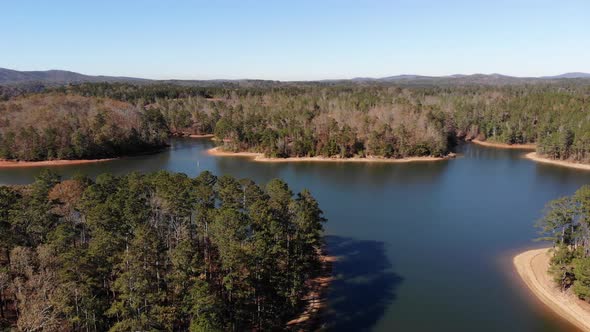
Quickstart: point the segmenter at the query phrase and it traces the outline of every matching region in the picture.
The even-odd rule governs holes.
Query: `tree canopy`
[[[389,158],[399,158],[415,156],[444,156],[453,150],[458,140],[478,139],[510,144],[535,143],[538,153],[548,158],[590,163],[590,86],[576,81],[565,80],[547,84],[483,85],[418,85],[330,83],[307,83],[239,82],[200,87],[165,84],[138,85],[119,83],[88,83],[54,88],[11,99],[0,104],[0,144],[0,157],[11,159],[41,160],[58,158],[73,159],[122,155],[161,146],[169,135],[215,134],[225,150],[261,152],[271,157],[323,156],[340,158],[375,156]]]
[[[578,297],[590,302],[590,186],[582,186],[575,194],[554,200],[548,203],[543,218],[537,223],[543,235],[542,239],[552,241],[554,247],[549,269],[555,280],[563,290],[571,288]]]
[[[132,173],[125,176],[101,175],[94,181],[84,177],[62,180],[53,173],[45,172],[31,185],[18,187],[0,187],[0,322],[3,327],[13,326],[24,331],[140,331],[155,330],[226,331],[283,329],[287,321],[300,310],[303,296],[308,290],[308,281],[319,273],[319,259],[324,219],[318,203],[307,190],[294,196],[287,184],[277,178],[262,188],[251,180],[215,175],[205,171],[195,178],[180,174],[161,171],[145,175]]]
[[[590,119],[588,115],[590,96],[590,87],[582,82],[564,80],[552,84],[478,85],[419,85],[328,83],[279,83],[254,86],[222,86],[202,88],[185,87],[172,89],[175,98],[164,97],[167,85],[145,86],[94,84],[75,85],[66,89],[68,93],[109,97],[160,109],[173,133],[216,134],[227,150],[261,152],[274,157],[307,156],[379,156],[391,158],[426,155],[441,156],[451,152],[457,140],[475,138],[510,144],[536,143],[538,147],[538,153],[553,159],[567,159],[579,162],[590,162]]]
[[[90,159],[114,157],[148,151],[165,146],[169,135],[167,124],[163,116],[158,110],[152,109],[144,110],[128,103],[110,99],[52,93],[21,97],[0,103],[0,158],[33,161],[59,159]]]

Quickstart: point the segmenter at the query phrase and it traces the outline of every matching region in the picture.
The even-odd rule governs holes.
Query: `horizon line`
[[[376,80],[390,78],[402,78],[406,77],[427,78],[456,78],[479,75],[488,76],[501,76],[510,78],[525,79],[532,79],[549,78],[561,76],[569,74],[581,74],[590,76],[590,72],[580,71],[569,71],[551,75],[527,76],[520,76],[507,74],[496,72],[487,73],[481,72],[473,72],[468,74],[460,73],[441,75],[417,74],[410,74],[406,73],[380,76],[357,76],[345,78],[332,78],[310,79],[282,79],[260,78],[170,78],[151,78],[140,75],[136,76],[113,74],[93,74],[67,69],[56,69],[54,68],[42,70],[37,69],[33,70],[23,70],[0,67],[2,69],[24,73],[39,72],[52,72],[50,71],[67,72],[86,76],[103,77],[126,78],[142,80],[163,81],[265,81],[288,82],[318,82],[327,81],[364,80]]]

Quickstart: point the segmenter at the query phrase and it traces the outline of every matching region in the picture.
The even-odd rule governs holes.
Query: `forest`
[[[137,141],[147,146],[161,145],[167,135],[214,134],[224,150],[261,152],[272,158],[318,156],[343,158],[352,157],[370,157],[399,158],[415,156],[445,156],[454,150],[457,143],[463,140],[477,139],[509,144],[535,143],[538,153],[548,158],[589,163],[590,159],[590,85],[583,82],[566,80],[553,83],[494,85],[405,85],[388,83],[312,82],[275,83],[266,81],[257,84],[250,82],[226,83],[201,87],[170,84],[87,83],[51,88],[11,98],[0,104],[0,113],[4,118],[0,124],[2,157],[12,159],[85,158],[128,154]],[[43,135],[45,131],[34,124],[21,125],[18,119],[25,117],[27,112],[39,113],[38,107],[27,101],[36,98],[72,99],[99,100],[106,104],[124,105],[128,112],[117,123],[127,124],[117,132],[107,123],[100,126],[86,114],[95,115],[80,105],[80,112],[71,112],[70,116],[82,124],[89,148],[80,148],[71,134],[58,142],[42,139],[48,146],[36,144],[35,135],[21,134],[33,129]],[[7,119],[4,110],[12,109],[21,104],[24,112]],[[121,106],[117,106],[106,113],[119,114]],[[55,105],[47,108],[61,111],[63,106]],[[120,139],[107,140],[114,132]]]
[[[19,97],[0,103],[0,158],[7,159],[33,161],[59,159],[91,159],[115,157],[156,150],[166,146],[169,133],[165,120],[158,110],[143,110],[129,103],[111,99],[73,95],[43,93],[45,94],[34,94],[25,98]]]
[[[148,174],[131,173],[125,176],[99,175],[95,181],[80,175],[64,181],[51,171],[43,171],[33,184],[22,186],[0,186],[0,329],[14,327],[22,331],[230,331],[284,329],[286,321],[301,311],[301,299],[308,289],[308,281],[319,272],[324,216],[312,194],[305,190],[295,195],[284,181],[276,179],[262,187],[250,180],[223,176],[218,177],[206,171],[194,178],[164,171]]]
[[[554,200],[548,203],[543,218],[539,220],[538,226],[544,236],[540,239],[553,242],[553,255],[550,261],[549,271],[552,275],[557,285],[563,290],[571,289],[581,299],[590,302],[590,186],[586,185],[582,187],[572,195]]]

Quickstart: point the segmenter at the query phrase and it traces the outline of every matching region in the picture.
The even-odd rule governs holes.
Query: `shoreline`
[[[538,299],[560,316],[584,331],[590,331],[590,304],[583,301],[577,298],[570,292],[561,292],[554,283],[552,278],[547,271],[549,264],[550,257],[549,250],[552,248],[543,248],[541,249],[529,250],[516,255],[513,259],[513,264],[518,274],[527,286]]]
[[[247,157],[252,159],[257,162],[267,162],[271,163],[290,162],[366,162],[370,163],[374,162],[383,163],[398,163],[442,161],[452,159],[457,156],[453,153],[449,154],[448,157],[411,157],[396,159],[389,158],[367,157],[337,158],[323,157],[319,156],[313,157],[299,157],[275,158],[265,157],[263,153],[249,152],[229,152],[220,150],[218,146],[217,147],[207,150],[207,154],[214,156],[241,157]]]
[[[56,160],[32,161],[20,161],[4,160],[0,160],[0,168],[10,168],[29,167],[52,166],[63,166],[96,163],[116,160],[117,158],[105,158],[103,159],[90,159],[70,160],[66,160],[62,159]]]
[[[469,142],[482,146],[498,148],[507,149],[514,149],[531,150],[535,150],[537,145],[533,144],[513,144],[499,143],[484,141],[474,139]]]
[[[303,311],[294,318],[290,320],[286,323],[287,330],[301,331],[316,330],[316,328],[320,322],[320,313],[326,308],[327,302],[327,291],[331,283],[335,279],[332,275],[332,265],[337,259],[337,257],[326,254],[325,249],[319,250],[321,253],[320,259],[321,263],[321,271],[319,275],[309,281],[309,291],[302,300],[306,303]]]
[[[213,138],[214,136],[214,134],[191,134],[187,136],[190,138]]]
[[[57,159],[53,160],[31,161],[24,161],[0,159],[0,169],[5,168],[34,167],[55,166],[63,166],[87,164],[98,163],[118,160],[121,159],[155,154],[159,153],[170,147],[168,143],[167,145],[149,150],[132,154],[109,158],[89,159]]]
[[[525,155],[525,158],[528,159],[532,160],[536,162],[547,164],[559,166],[573,168],[583,170],[590,170],[590,164],[584,164],[559,160],[554,160],[538,156],[535,152],[530,152]]]

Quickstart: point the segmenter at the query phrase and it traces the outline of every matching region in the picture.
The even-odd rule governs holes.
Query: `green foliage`
[[[587,257],[583,258],[577,258],[573,261],[574,269],[574,273],[576,280],[573,286],[573,289],[577,296],[587,301],[590,301],[590,258]]]
[[[553,249],[553,255],[550,262],[549,272],[553,277],[554,281],[559,285],[562,290],[567,289],[573,285],[575,280],[575,275],[573,269],[572,262],[575,256],[573,251],[571,251],[567,246],[561,245]]]
[[[451,152],[458,138],[477,138],[511,144],[537,143],[539,153],[550,158],[567,159],[583,162],[590,162],[590,121],[583,111],[588,109],[590,91],[587,85],[563,82],[558,84],[499,86],[398,86],[387,84],[358,84],[342,83],[334,84],[306,83],[290,84],[270,83],[251,86],[228,83],[212,87],[183,87],[166,85],[138,86],[115,84],[86,84],[70,87],[68,93],[109,97],[160,109],[172,131],[178,134],[198,134],[215,133],[227,150],[263,152],[272,157],[311,156],[348,157],[376,156],[390,158],[431,155],[443,156]]]
[[[286,321],[299,310],[307,279],[315,277],[324,219],[317,202],[307,190],[294,197],[287,184],[279,180],[270,181],[265,191],[252,181],[224,176],[218,178],[207,171],[192,179],[184,175],[162,171],[145,175],[133,173],[120,177],[105,174],[98,176],[95,182],[82,176],[62,182],[54,173],[44,172],[32,185],[21,187],[0,187],[0,222],[2,241],[0,261],[0,307],[19,309],[18,316],[13,311],[1,318],[22,329],[33,330],[42,325],[77,331],[169,331],[186,330],[195,331],[264,330],[282,329]]]
[[[164,145],[168,135],[215,134],[225,150],[262,152],[272,157],[322,156],[340,158],[372,156],[390,158],[417,156],[444,156],[451,152],[459,139],[479,139],[511,144],[536,143],[538,153],[548,158],[590,162],[590,120],[587,116],[590,86],[581,82],[562,81],[548,84],[492,86],[476,85],[415,85],[399,86],[391,84],[242,82],[209,84],[200,81],[199,86],[184,86],[169,84],[136,85],[115,83],[88,83],[53,89],[44,94],[12,99],[0,104],[0,132],[0,158],[29,160],[94,158],[116,156],[147,151]]]
[[[557,199],[548,203],[546,209],[544,217],[537,223],[543,236],[542,240],[551,240],[554,244],[553,255],[551,259],[549,271],[562,289],[572,288],[575,294],[586,301],[590,301],[590,186],[582,186],[574,195]]]

